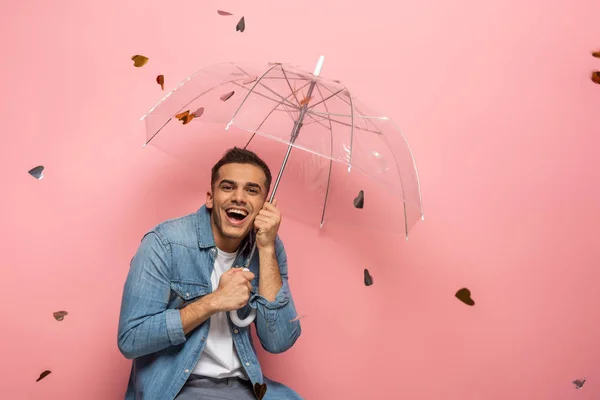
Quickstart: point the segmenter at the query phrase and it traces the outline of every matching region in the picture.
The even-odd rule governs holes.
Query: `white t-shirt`
[[[210,328],[204,349],[197,364],[192,373],[198,375],[215,378],[239,377],[246,380],[247,378],[234,345],[226,313],[224,312],[219,312],[210,317]],[[217,255],[211,277],[213,291],[217,289],[221,275],[232,267],[234,261],[237,253],[228,253],[217,249]]]

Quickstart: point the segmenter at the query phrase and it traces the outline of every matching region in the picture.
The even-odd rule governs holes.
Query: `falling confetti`
[[[354,207],[360,209],[362,209],[364,206],[364,191],[362,190],[360,190],[357,196],[353,201]]]
[[[245,20],[243,16],[239,21],[237,25],[236,26],[236,31],[244,32],[245,28]]]
[[[53,313],[54,318],[58,321],[63,321],[64,317],[68,315],[68,312],[66,311],[58,311]]]
[[[600,50],[598,51],[596,51],[592,53],[592,56],[596,58],[600,58]]]
[[[243,83],[244,85],[252,83],[256,81],[257,80],[257,76],[252,76],[247,79],[243,81]]]
[[[577,390],[581,389],[584,385],[586,381],[586,378],[581,379],[583,380],[575,380],[571,382],[575,385],[575,389]]]
[[[217,10],[217,13],[222,16],[230,16],[234,14],[225,11],[219,10]]]
[[[44,167],[40,165],[40,166],[35,167],[28,171],[29,174],[35,178],[39,180],[43,179],[44,175],[43,174]]]
[[[199,107],[193,114],[194,118],[198,118],[203,115],[204,111],[204,107]]]
[[[470,290],[466,288],[461,288],[463,289],[458,290],[455,295],[459,300],[468,305],[471,306],[475,305],[475,301],[471,298],[471,294]]]
[[[371,286],[373,283],[373,279],[368,270],[369,269],[364,269],[364,282],[365,286]]]
[[[600,71],[594,71],[591,78],[594,83],[599,84],[600,84]]]
[[[38,382],[50,374],[51,372],[50,370],[47,370],[43,371],[40,375],[38,379],[36,379],[36,382]]]
[[[226,101],[232,97],[235,93],[235,91],[231,91],[231,92],[224,94],[221,97],[220,95],[220,100],[225,101]]]
[[[311,97],[304,97],[300,102],[300,106],[302,106],[306,104],[310,101]]]
[[[162,74],[157,76],[156,81],[161,87],[161,88],[164,92],[164,74],[163,76]]]
[[[262,400],[266,393],[267,389],[267,386],[264,382],[263,384],[255,383],[254,388],[254,393],[256,396],[258,400]]]
[[[149,58],[142,55],[135,55],[131,58],[134,62],[134,66],[137,67],[141,67],[145,65],[148,62]]]
[[[187,110],[183,112],[176,115],[175,118],[181,121],[182,121],[183,125],[187,124],[188,123],[193,119],[195,115],[194,114],[190,114],[189,110]]]
[[[297,316],[293,319],[288,322],[294,322],[299,320],[305,317],[304,315],[299,315]]]

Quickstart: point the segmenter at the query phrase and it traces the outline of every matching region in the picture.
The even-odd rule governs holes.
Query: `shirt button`
[[[239,333],[238,329],[234,329],[234,333],[236,334]]]
[[[250,363],[248,362],[245,363],[246,366],[250,366]]]
[[[188,293],[186,293],[186,297],[190,297],[190,294]]]
[[[185,369],[185,371],[184,371],[186,374],[189,373],[189,369]]]

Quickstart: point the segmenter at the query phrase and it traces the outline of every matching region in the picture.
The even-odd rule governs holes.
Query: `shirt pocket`
[[[175,301],[174,308],[180,308],[194,301],[203,296],[212,292],[212,287],[209,285],[203,283],[186,281],[171,281],[171,288],[175,296]]]

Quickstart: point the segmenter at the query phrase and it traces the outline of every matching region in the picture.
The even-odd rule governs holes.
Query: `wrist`
[[[258,251],[263,255],[272,255],[274,256],[276,252],[275,251],[275,244],[273,243],[266,246],[258,246],[257,244]]]
[[[215,291],[204,296],[203,299],[203,306],[206,307],[207,311],[212,315],[217,313],[223,311],[221,304],[220,298],[218,294],[219,293]]]

